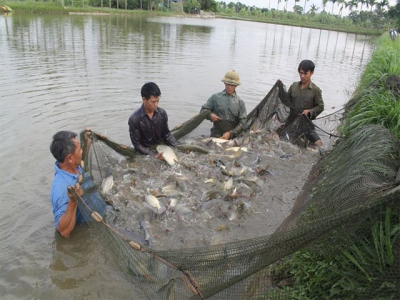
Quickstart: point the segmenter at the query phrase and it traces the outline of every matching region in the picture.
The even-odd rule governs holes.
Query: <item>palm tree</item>
[[[367,7],[370,6],[370,12],[372,12],[373,7],[376,3],[375,0],[366,0]]]
[[[337,3],[338,1],[338,6],[340,6],[340,8],[339,12],[340,16],[342,15],[342,11],[344,6],[345,6],[345,0],[338,0]]]
[[[278,0],[278,4],[277,9],[279,12],[279,5],[281,1],[282,0]]]
[[[384,7],[389,7],[389,4],[388,0],[381,0],[381,1],[376,3],[376,6],[378,10],[384,11]]]
[[[385,12],[385,7],[384,9],[385,5],[387,8],[389,5],[389,4],[388,0],[381,0],[381,2],[376,3],[376,10],[375,10],[376,12],[379,17],[382,17],[384,12]]]
[[[320,9],[314,4],[312,4],[310,8],[309,13],[312,14],[310,15],[314,17],[316,12]]]
[[[323,10],[324,12],[327,4],[327,3],[329,0],[322,0]]]
[[[359,3],[361,3],[360,13],[362,10],[363,5],[366,3],[366,0],[359,0]]]
[[[353,11],[353,8],[357,8],[358,6],[358,0],[352,0],[348,1],[346,4],[345,2],[345,6],[349,8],[350,11]]]

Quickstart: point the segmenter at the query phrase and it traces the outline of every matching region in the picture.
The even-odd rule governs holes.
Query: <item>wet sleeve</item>
[[[237,126],[231,131],[230,130],[231,138],[231,139],[236,137],[237,136],[244,130],[245,130],[245,126],[247,118],[247,113],[245,104],[243,100],[240,100],[239,103],[240,108],[239,111],[239,118],[238,116],[239,121]]]
[[[53,208],[54,220],[55,228],[58,228],[58,224],[59,220],[61,217],[66,211],[68,205],[69,199],[66,188],[65,189],[64,191],[63,187],[65,186],[59,186],[57,187],[53,187],[52,196],[51,200]]]
[[[132,144],[136,151],[140,153],[141,154],[147,155],[151,155],[151,151],[141,144],[141,136],[140,131],[138,126],[138,122],[136,119],[136,121],[131,117],[128,122],[129,127],[129,131]]]
[[[200,111],[201,114],[204,111],[208,111],[209,113],[206,117],[207,121],[208,120],[212,119],[210,117],[213,112],[214,106],[213,102],[214,103],[213,97],[212,95],[202,107]]]
[[[318,88],[316,88],[316,92],[314,101],[314,105],[315,105],[310,111],[310,117],[311,119],[315,119],[324,109],[324,104],[322,96],[322,91]]]
[[[162,126],[164,126],[164,133],[165,131],[164,138],[164,142],[168,145],[172,147],[176,147],[178,145],[178,141],[176,139],[171,133],[169,129],[168,122],[168,116],[165,111],[164,117],[163,115],[164,123]]]

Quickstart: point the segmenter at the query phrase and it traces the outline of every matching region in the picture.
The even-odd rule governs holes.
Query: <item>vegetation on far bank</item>
[[[187,14],[198,15],[201,11],[214,12],[217,17],[278,24],[348,32],[372,35],[378,35],[392,27],[400,29],[400,0],[398,0],[396,5],[392,6],[385,0],[379,2],[374,0],[369,1],[359,0],[321,0],[322,9],[313,4],[309,11],[305,11],[306,4],[299,6],[299,1],[291,0],[283,0],[281,9],[275,9],[260,8],[253,6],[247,6],[239,2],[229,2],[209,0],[184,0],[175,2],[170,0],[59,0],[55,2],[33,1],[5,1],[0,3],[2,5],[7,5],[13,9],[13,13],[56,13],[65,14],[77,12],[90,13],[125,14],[139,16],[145,16]],[[336,3],[340,9],[339,15],[327,12],[325,8],[328,2]],[[343,7],[348,7],[352,12],[346,17],[341,14]],[[294,1],[293,12],[287,10],[290,1]]]

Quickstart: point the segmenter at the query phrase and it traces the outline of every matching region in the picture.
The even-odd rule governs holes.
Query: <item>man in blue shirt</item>
[[[81,196],[83,192],[78,182],[78,179],[83,170],[81,169],[82,151],[81,146],[76,134],[69,131],[60,131],[53,136],[53,140],[50,146],[50,150],[56,160],[55,167],[55,176],[53,180],[51,192],[51,200],[53,208],[54,220],[55,226],[62,237],[69,237],[77,222],[84,222],[85,220],[78,208],[78,204],[71,195],[67,192],[68,186],[75,186],[75,191]]]

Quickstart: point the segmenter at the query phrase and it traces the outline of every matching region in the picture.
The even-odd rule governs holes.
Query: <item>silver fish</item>
[[[210,151],[200,146],[191,144],[179,144],[181,145],[177,145],[177,148],[182,151],[187,151],[187,150],[201,153],[208,154]]]
[[[146,195],[145,197],[145,201],[151,208],[155,213],[160,214],[165,211],[165,207],[162,207],[160,204],[160,203],[157,198],[152,195]]]
[[[191,213],[193,211],[184,204],[179,204],[175,206],[174,210],[177,214],[182,215],[187,215]]]
[[[227,195],[227,192],[223,190],[218,189],[214,189],[209,191],[208,191],[204,193],[203,200],[204,201],[206,201],[214,199],[220,196],[223,198]]]
[[[102,184],[102,193],[105,194],[107,193],[112,189],[113,185],[113,176],[112,175],[108,176],[109,177],[103,179]]]
[[[149,221],[145,218],[143,218],[143,219],[139,221],[139,225],[142,230],[143,230],[144,234],[144,239],[146,244],[149,245],[152,240],[151,226]]]
[[[242,150],[244,152],[248,152],[248,148],[246,147],[228,147],[230,148],[226,148],[225,151],[229,151],[236,152],[239,150]]]
[[[169,204],[167,210],[168,208],[168,212],[169,211],[175,210],[173,209],[175,208],[177,204],[177,200],[178,199],[172,198],[170,199],[169,200]]]
[[[235,142],[234,140],[226,140],[221,138],[211,137],[203,140],[202,141],[202,142],[207,143],[213,142],[214,143],[221,145],[223,144],[225,146],[232,146],[236,143]]]
[[[225,182],[223,186],[224,190],[230,190],[232,188],[233,184],[233,178],[229,178],[228,181]]]
[[[158,152],[158,153],[163,152],[163,157],[168,164],[172,166],[176,164],[178,161],[178,159],[173,149],[170,147],[166,145],[158,145],[156,148]]]

